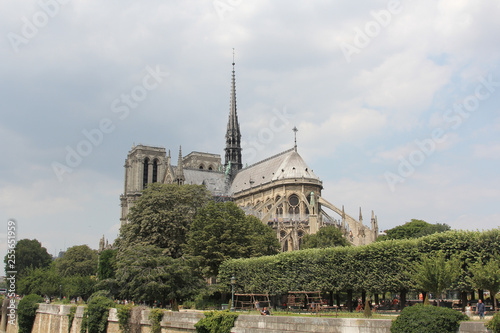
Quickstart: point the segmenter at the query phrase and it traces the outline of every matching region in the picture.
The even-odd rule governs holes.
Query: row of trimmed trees
[[[348,293],[348,303],[354,293],[372,293],[376,295],[386,292],[400,293],[401,305],[406,304],[406,294],[410,291],[433,292],[438,294],[447,289],[462,291],[462,303],[465,307],[467,293],[479,289],[491,290],[493,299],[500,287],[500,262],[498,255],[500,251],[500,229],[485,232],[449,231],[415,239],[382,241],[359,247],[341,247],[322,249],[311,249],[257,258],[228,260],[222,264],[219,271],[220,282],[229,286],[231,276],[237,277],[237,291],[245,293],[268,293],[272,295],[283,295],[291,291],[301,290],[306,291],[319,290],[333,294],[343,292]],[[424,275],[426,258],[437,264],[430,267]]]

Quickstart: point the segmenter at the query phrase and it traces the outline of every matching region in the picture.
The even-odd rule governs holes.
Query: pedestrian
[[[478,314],[480,319],[484,319],[485,310],[485,306],[481,299],[480,298],[477,305],[476,314]]]
[[[472,316],[472,308],[470,302],[468,302],[466,307],[465,308],[465,313],[470,319]]]

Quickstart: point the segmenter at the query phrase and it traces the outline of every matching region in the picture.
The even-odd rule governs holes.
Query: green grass
[[[308,317],[313,316],[329,318],[364,318],[363,312],[347,312],[343,311],[335,312],[334,311],[328,312],[321,312],[317,313],[311,312],[308,313],[304,312],[296,313],[298,312],[288,312],[280,310],[274,310],[276,311],[271,311],[271,315],[278,316]],[[393,315],[389,314],[381,314],[373,313],[371,319],[394,319],[395,315],[400,314],[398,313]],[[260,313],[256,310],[252,311],[237,311],[238,314],[251,315],[260,315]]]

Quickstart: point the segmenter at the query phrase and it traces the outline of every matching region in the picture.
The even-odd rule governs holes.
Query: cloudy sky
[[[238,111],[244,143],[244,163],[249,165],[293,146],[293,127],[297,126],[298,151],[324,183],[323,197],[357,218],[360,206],[366,221],[373,209],[383,231],[414,218],[448,224],[455,229],[490,229],[499,227],[500,89],[500,5],[498,1],[425,0],[421,1],[265,1],[217,0],[213,1],[47,0],[5,0],[0,11],[0,141],[0,219],[4,226],[0,232],[0,256],[6,255],[7,222],[11,217],[18,222],[18,238],[38,238],[52,255],[73,245],[87,244],[96,249],[103,234],[111,241],[118,235],[120,211],[119,196],[123,192],[124,160],[132,146],[139,143],[166,147],[175,157],[181,144],[184,155],[194,150],[222,154],[229,106],[233,48],[235,52]]]

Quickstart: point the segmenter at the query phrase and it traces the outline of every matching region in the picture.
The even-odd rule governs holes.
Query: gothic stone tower
[[[122,225],[126,223],[126,218],[130,208],[134,205],[135,201],[141,196],[143,190],[149,183],[162,182],[167,170],[167,166],[170,165],[170,156],[166,155],[165,147],[155,147],[140,145],[132,147],[128,154],[127,158],[124,165],[125,169],[124,193],[120,197],[122,211],[120,220]]]

